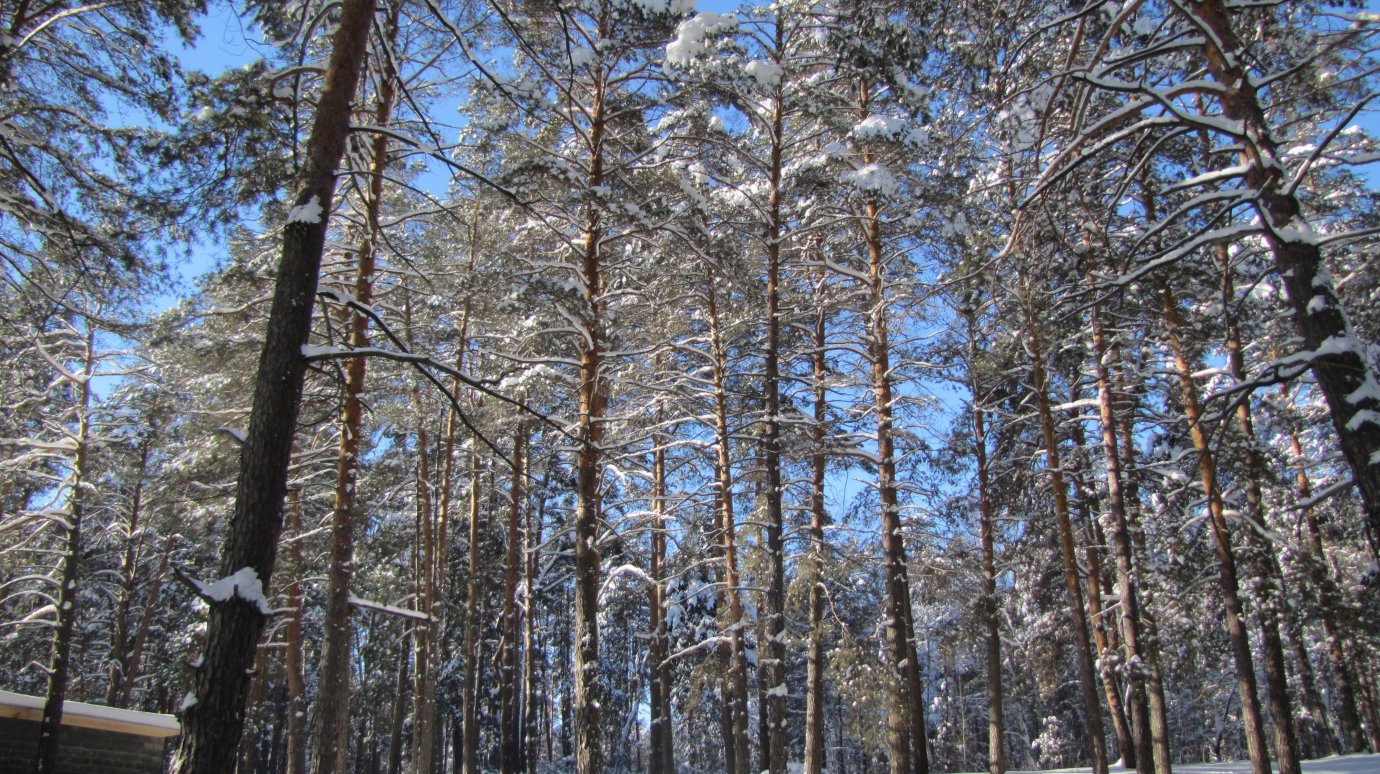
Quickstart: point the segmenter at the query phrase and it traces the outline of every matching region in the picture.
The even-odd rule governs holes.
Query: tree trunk
[[[1259,482],[1266,473],[1266,465],[1257,447],[1252,413],[1248,400],[1238,402],[1236,414],[1245,454],[1244,480],[1249,523],[1244,530],[1250,561],[1262,589],[1256,601],[1270,706],[1276,729],[1276,745],[1280,774],[1301,774],[1297,736],[1287,678],[1284,649],[1279,629],[1279,620],[1285,604],[1282,585],[1282,574],[1274,549],[1262,535],[1268,528],[1262,491]],[[1229,371],[1239,384],[1247,380],[1238,325],[1232,311],[1236,302],[1227,247],[1219,242],[1216,252],[1222,274],[1222,303]]]
[[[409,703],[407,695],[409,682],[409,648],[398,648],[397,677],[389,730],[389,749],[387,767],[388,774],[400,774],[402,767],[403,728],[407,707]]]
[[[142,437],[138,447],[139,459],[124,537],[125,544],[120,567],[116,609],[113,617],[108,662],[109,679],[105,699],[106,706],[127,708],[125,685],[132,684],[136,676],[129,671],[129,631],[132,602],[138,573],[139,551],[142,541],[137,537],[142,513],[143,490],[153,438],[151,432]]]
[[[1125,519],[1128,566],[1140,573],[1146,565],[1146,551],[1144,533],[1140,526],[1140,504],[1136,474],[1134,419],[1136,398],[1126,382],[1121,347],[1114,337],[1106,346],[1110,362],[1116,366],[1115,372],[1108,372],[1112,382],[1109,387],[1113,404],[1122,403],[1123,407],[1105,416],[1117,426],[1112,440],[1117,445],[1109,447],[1118,453],[1117,465],[1122,474],[1120,481],[1123,488],[1122,501]],[[1150,715],[1150,726],[1156,774],[1171,774],[1173,754],[1169,739],[1169,726],[1160,657],[1157,623],[1152,612],[1153,602],[1149,584],[1141,588],[1132,583],[1131,588],[1144,593],[1137,601],[1136,608],[1140,615],[1139,652],[1143,659],[1145,684]],[[1119,585],[1123,550],[1118,548]]]
[[[367,358],[357,357],[346,360],[336,485],[319,684],[318,711],[324,713],[313,753],[313,774],[331,774],[349,771],[348,733],[351,691],[351,648],[350,597],[354,566],[354,535],[357,512],[357,486],[363,413],[360,397],[365,389]],[[367,192],[364,198],[364,233],[358,250],[353,296],[364,308],[372,303],[384,178],[388,164],[388,134],[380,132],[373,134]],[[375,126],[388,127],[395,97],[396,80],[391,57],[382,57],[374,119]],[[349,346],[354,349],[368,347],[369,318],[360,310],[348,309],[344,313],[350,325]],[[396,40],[401,2],[392,2],[384,35],[388,47]]]
[[[1229,8],[1223,0],[1204,0],[1177,8],[1213,34],[1205,36],[1202,48],[1210,74],[1222,90],[1218,97],[1223,118],[1241,123],[1242,131],[1231,140],[1241,144],[1241,160],[1247,189],[1255,192],[1254,206],[1261,218],[1278,273],[1282,277],[1295,324],[1317,384],[1327,402],[1334,427],[1360,493],[1373,555],[1380,559],[1380,392],[1375,389],[1380,380],[1364,346],[1355,336],[1322,257],[1317,236],[1303,214],[1298,199],[1284,177],[1284,168],[1259,98],[1259,81],[1246,70],[1246,63],[1253,61],[1235,33]]]
[[[536,620],[537,605],[535,585],[540,567],[540,548],[542,544],[542,526],[545,520],[545,478],[538,488],[536,509],[528,509],[525,550],[526,566],[524,577],[524,601],[527,607],[525,619],[525,646],[523,706],[524,710],[523,741],[528,774],[537,774],[538,763],[541,758],[541,740],[540,718],[547,714],[545,710],[538,712],[538,696],[544,704],[549,703],[549,691],[539,685],[539,681],[546,673],[544,662],[545,649],[539,641]]]
[[[1331,570],[1319,523],[1312,507],[1303,507],[1300,512],[1309,538],[1307,542],[1309,573],[1322,600],[1319,610],[1328,651],[1328,657],[1337,685],[1337,709],[1342,731],[1340,752],[1344,754],[1364,751],[1368,748],[1357,707],[1356,691],[1352,667],[1347,658],[1343,642],[1343,634],[1336,619],[1337,608],[1344,604],[1342,593]],[[1309,502],[1313,495],[1302,445],[1295,427],[1290,424],[1289,431],[1291,451],[1297,468],[1296,484],[1299,500]],[[1286,406],[1289,387],[1285,385]]]
[[[1004,744],[1005,724],[1003,704],[1002,661],[996,584],[995,521],[990,490],[990,473],[987,453],[986,412],[983,407],[986,397],[981,381],[978,365],[977,325],[974,293],[966,302],[965,314],[968,331],[968,373],[972,398],[972,415],[977,473],[983,576],[982,596],[979,603],[986,657],[986,690],[988,714],[988,774],[1004,774],[1007,765]]]
[[[666,488],[666,437],[658,433],[653,438],[654,448],[652,454],[652,509],[655,519],[651,533],[651,583],[648,588],[648,602],[650,613],[649,665],[651,744],[648,769],[651,774],[675,774],[671,697],[671,669],[664,663],[668,653],[668,632],[665,618]]]
[[[527,430],[520,420],[514,436],[512,458],[512,483],[510,489],[505,567],[499,683],[498,687],[500,711],[500,765],[504,772],[520,772],[526,769],[522,756],[521,720],[519,701],[519,657],[520,615],[517,602],[517,593],[522,567],[522,526],[525,478],[527,474],[526,464]]]
[[[289,610],[285,630],[285,644],[284,667],[287,687],[286,774],[305,774],[308,737],[306,718],[308,709],[305,686],[303,621],[304,609],[304,596],[302,582],[305,571],[302,542],[303,533],[301,521],[300,490],[294,489],[288,492],[288,530],[287,553],[289,580],[285,588]]]
[[[1068,493],[1061,464],[1054,418],[1049,398],[1042,346],[1029,297],[1022,302],[1027,330],[1027,343],[1032,369],[1032,385],[1037,404],[1046,458],[1046,466],[1051,482],[1057,530],[1064,571],[1071,625],[1073,629],[1075,656],[1079,671],[1085,721],[1088,726],[1089,754],[1095,774],[1107,774],[1107,762],[1100,704],[1097,697],[1096,676],[1091,654],[1091,642],[1085,613],[1073,534],[1069,512]]]
[[[267,587],[274,565],[293,436],[296,428],[305,368],[302,348],[307,342],[328,218],[334,197],[336,171],[343,154],[350,123],[350,103],[354,96],[374,11],[374,0],[344,0],[310,138],[293,214],[284,228],[284,242],[265,341],[258,369],[248,435],[242,446],[235,504],[220,566],[223,578],[247,568]],[[244,706],[255,649],[267,617],[257,604],[237,595],[211,605],[204,657],[194,673],[191,702],[182,713],[182,735],[173,766],[181,774],[221,774],[231,759],[243,728]]]
[[[1224,507],[1217,481],[1216,464],[1202,420],[1203,415],[1196,385],[1191,374],[1195,373],[1184,353],[1179,334],[1182,326],[1177,301],[1168,287],[1162,284],[1160,290],[1168,341],[1178,374],[1185,414],[1196,453],[1200,477],[1209,512],[1209,525],[1219,563],[1219,587],[1223,600],[1235,666],[1244,727],[1253,774],[1271,774],[1269,753],[1259,701],[1249,637],[1242,618],[1237,565],[1229,534]]]
[[[892,774],[925,774],[928,770],[928,758],[925,743],[925,712],[913,639],[910,588],[896,479],[892,405],[893,401],[882,241],[878,206],[874,199],[866,203],[864,234],[869,264],[868,330],[870,372],[876,426],[878,485],[887,606],[886,640],[889,666],[893,665],[896,673],[890,681],[888,724],[889,766]],[[866,105],[866,86],[861,91]]]
[[[765,546],[768,564],[765,615],[763,621],[765,631],[758,663],[759,684],[764,687],[765,703],[761,712],[767,731],[763,754],[764,769],[773,774],[786,774],[785,707],[787,693],[785,671],[785,563],[780,424],[780,319],[781,241],[784,225],[781,202],[783,125],[783,101],[779,89],[774,100],[770,134],[769,187],[765,241],[767,254],[764,345],[762,455],[765,478]],[[775,26],[776,50],[783,49],[784,26],[779,17]]]
[[[825,723],[824,714],[825,692],[824,678],[826,666],[824,634],[824,606],[826,590],[823,574],[827,561],[824,528],[827,523],[825,496],[827,423],[827,392],[825,379],[827,374],[826,303],[824,296],[825,277],[819,277],[815,285],[816,312],[813,336],[812,369],[813,411],[811,465],[810,525],[809,530],[811,548],[807,576],[809,584],[809,639],[807,659],[806,717],[804,759],[804,774],[822,774],[825,767]]]
[[[1138,773],[1146,774],[1153,769],[1158,774],[1170,774],[1171,759],[1157,742],[1152,719],[1155,713],[1147,687],[1147,673],[1151,671],[1158,682],[1158,657],[1150,658],[1141,631],[1141,607],[1135,580],[1136,574],[1123,479],[1111,378],[1107,362],[1109,352],[1099,306],[1094,305],[1091,315],[1093,361],[1097,380],[1099,415],[1108,494],[1107,509],[1110,525],[1112,549],[1115,556],[1118,594],[1120,610],[1119,627],[1128,670],[1127,676],[1131,693],[1132,721],[1135,730]],[[1161,740],[1167,749],[1167,740]]]
[[[166,539],[164,550],[157,570],[151,581],[147,600],[129,652],[118,706],[128,707],[132,701],[132,694],[141,671],[142,658],[155,615],[159,610],[161,592],[170,565],[171,557],[179,536],[173,534]]]
[[[480,539],[481,497],[480,489],[482,470],[479,454],[470,451],[470,489],[468,531],[468,576],[464,628],[464,657],[462,713],[463,740],[462,744],[463,774],[479,774],[479,765],[477,751],[479,739],[478,712],[480,666],[482,662],[478,637],[480,590],[479,565]]]
[[[601,556],[598,543],[602,510],[601,491],[601,466],[608,395],[604,365],[606,299],[602,263],[603,225],[598,205],[592,203],[586,208],[580,241],[581,276],[584,288],[583,333],[578,346],[579,373],[578,412],[575,434],[579,444],[576,462],[576,510],[574,522],[575,595],[574,614],[575,669],[574,674],[574,718],[576,770],[581,774],[601,773],[604,763],[600,723],[601,686],[599,656],[598,600]],[[589,98],[588,167],[587,187],[594,191],[604,184],[607,79],[603,75],[595,78]],[[599,39],[606,39],[612,22],[606,9],[599,15]]]
[[[68,490],[68,509],[65,539],[57,572],[59,583],[55,599],[57,622],[53,638],[48,669],[48,682],[36,750],[35,771],[39,774],[53,774],[57,773],[65,697],[68,689],[69,668],[74,622],[78,612],[77,585],[81,546],[81,533],[87,494],[88,458],[91,436],[91,379],[95,369],[95,332],[88,322],[85,339],[82,377],[75,386],[77,393],[77,425],[73,440],[72,467],[65,485]]]
[[[745,625],[738,572],[735,516],[733,498],[731,439],[728,423],[727,370],[727,354],[722,341],[713,278],[710,274],[706,300],[709,319],[714,399],[717,507],[728,609],[726,628],[730,638],[725,694],[731,732],[726,739],[731,743],[725,745],[726,771],[730,774],[750,774],[748,724],[747,664],[743,636]]]

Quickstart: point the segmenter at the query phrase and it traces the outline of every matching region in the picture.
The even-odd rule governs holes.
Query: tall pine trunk
[[[64,706],[68,685],[74,624],[78,609],[77,581],[80,560],[82,523],[85,515],[88,480],[88,457],[91,450],[91,380],[95,367],[95,331],[87,322],[81,378],[73,379],[76,392],[77,425],[72,440],[71,468],[64,484],[68,491],[68,506],[63,547],[61,551],[57,573],[59,583],[55,598],[57,620],[50,652],[46,695],[41,718],[34,771],[40,774],[54,774],[59,771],[58,764]]]
[[[477,751],[479,739],[479,683],[482,661],[478,636],[481,583],[479,576],[481,501],[481,480],[483,469],[479,455],[472,449],[469,454],[470,474],[468,529],[468,576],[464,622],[464,664],[462,682],[462,774],[479,774],[479,765]]]
[[[1147,679],[1159,681],[1158,654],[1149,653],[1151,646],[1142,635],[1141,604],[1135,579],[1137,575],[1132,544],[1118,437],[1114,395],[1108,360],[1110,353],[1100,305],[1094,305],[1091,314],[1092,355],[1098,389],[1098,406],[1107,489],[1107,515],[1110,526],[1111,547],[1115,557],[1120,629],[1131,696],[1132,723],[1136,738],[1138,772],[1145,774],[1152,770],[1160,774],[1170,774],[1171,756],[1167,736],[1167,721],[1162,696],[1156,705],[1147,686]]]
[[[986,692],[988,715],[988,774],[1004,774],[1006,767],[1001,645],[996,584],[995,517],[991,494],[991,477],[987,445],[985,400],[987,394],[983,386],[978,360],[976,293],[972,293],[965,301],[964,315],[967,326],[967,364],[972,403],[973,440],[977,475],[983,578],[979,612],[982,625],[986,666]]]
[[[334,198],[336,170],[343,155],[350,122],[350,103],[354,98],[375,6],[373,0],[343,0],[311,135],[292,215],[284,228],[284,241],[265,340],[257,373],[249,430],[241,452],[235,504],[220,564],[222,578],[248,568],[267,587],[274,567],[293,436],[296,428],[306,363],[302,351],[308,337],[328,219]],[[237,595],[211,605],[204,655],[194,673],[191,701],[181,714],[183,732],[173,766],[181,774],[221,774],[230,762],[244,725],[244,708],[256,646],[267,616],[256,603]]]
[[[652,508],[654,522],[651,534],[651,583],[648,588],[648,603],[650,612],[648,669],[649,673],[651,741],[648,770],[653,774],[675,774],[673,729],[671,705],[672,691],[672,671],[665,661],[668,655],[668,632],[665,614],[666,504],[667,491],[666,446],[668,439],[661,432],[653,436],[652,469]],[[658,423],[663,419],[658,411]]]
[[[1093,662],[1090,637],[1083,599],[1070,513],[1067,488],[1061,463],[1055,423],[1048,390],[1042,341],[1036,326],[1029,290],[1021,301],[1032,373],[1032,382],[1046,458],[1046,469],[1050,478],[1058,540],[1061,554],[1082,699],[1089,740],[1088,754],[1095,774],[1106,774],[1108,765],[1103,732],[1101,708],[1097,695],[1097,677]]]
[[[150,432],[142,437],[138,446],[139,458],[128,516],[124,531],[124,548],[120,566],[116,608],[112,622],[108,668],[109,679],[105,699],[107,706],[127,707],[125,685],[132,685],[137,675],[130,672],[129,645],[129,629],[131,621],[131,607],[138,574],[137,570],[142,542],[138,537],[142,513],[143,491],[154,433]]]
[[[1176,8],[1211,34],[1203,37],[1202,48],[1208,72],[1217,83],[1222,117],[1241,124],[1242,132],[1232,140],[1239,143],[1244,181],[1264,225],[1264,234],[1285,288],[1297,332],[1302,339],[1307,362],[1328,405],[1333,426],[1361,496],[1372,553],[1380,559],[1380,418],[1380,391],[1374,389],[1380,378],[1363,345],[1355,336],[1323,259],[1318,237],[1304,215],[1297,195],[1285,179],[1284,170],[1259,94],[1260,80],[1251,76],[1246,63],[1253,61],[1235,32],[1231,10],[1223,0],[1203,0]]]
[[[1258,582],[1257,615],[1264,659],[1269,701],[1276,732],[1276,744],[1280,774],[1301,774],[1300,757],[1286,670],[1285,653],[1278,625],[1285,606],[1282,573],[1273,547],[1262,534],[1268,530],[1263,494],[1259,481],[1266,473],[1266,464],[1257,447],[1252,411],[1248,400],[1238,401],[1236,416],[1245,455],[1244,483],[1247,503],[1246,517],[1250,522],[1243,531],[1249,558]],[[1239,384],[1247,380],[1239,328],[1233,311],[1236,301],[1228,250],[1220,242],[1215,249],[1222,275],[1221,295],[1229,371]]]
[[[519,668],[520,655],[519,640],[521,619],[517,597],[519,580],[523,569],[522,540],[522,522],[524,511],[527,444],[527,429],[520,419],[514,435],[512,458],[512,481],[509,493],[509,499],[503,596],[502,627],[498,692],[500,711],[500,762],[503,772],[519,772],[525,770],[521,729]]]
[[[807,573],[809,587],[809,638],[807,656],[806,716],[804,758],[804,774],[821,774],[825,766],[825,721],[824,717],[826,660],[824,644],[824,608],[825,598],[824,571],[827,561],[824,528],[827,522],[825,495],[827,420],[827,358],[825,277],[821,276],[815,283],[816,306],[813,332],[812,371],[813,419],[812,427],[810,521],[809,534],[811,548]]]
[[[1197,388],[1192,375],[1194,371],[1184,351],[1179,333],[1182,325],[1177,301],[1168,286],[1161,284],[1162,316],[1167,330],[1167,338],[1179,382],[1185,417],[1196,454],[1200,480],[1207,503],[1209,528],[1218,558],[1218,578],[1235,667],[1244,728],[1253,774],[1271,774],[1269,752],[1259,700],[1249,636],[1246,630],[1239,593],[1238,567],[1231,541],[1218,481],[1216,459],[1210,447]]]
[[[781,469],[780,388],[781,312],[780,295],[782,260],[781,241],[785,226],[782,204],[782,191],[784,111],[779,87],[773,101],[768,168],[769,186],[765,237],[766,251],[766,297],[764,343],[762,456],[765,478],[765,521],[767,565],[767,585],[765,597],[763,655],[758,658],[759,685],[764,697],[763,721],[767,731],[762,752],[765,770],[773,774],[786,774],[785,702],[787,693],[785,669],[785,580],[783,495]],[[784,29],[779,16],[775,28],[777,52],[783,49]]]
[[[747,665],[743,632],[747,625],[742,604],[738,565],[732,472],[731,437],[728,422],[727,354],[723,343],[713,277],[709,276],[706,296],[710,330],[711,376],[713,384],[716,463],[716,508],[728,610],[725,628],[729,634],[727,673],[723,677],[723,694],[725,698],[725,770],[731,774],[750,774],[750,746],[747,729],[748,718]]]

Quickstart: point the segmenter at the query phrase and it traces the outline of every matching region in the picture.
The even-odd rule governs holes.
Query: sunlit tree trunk
[[[479,738],[478,714],[480,665],[482,661],[478,636],[481,583],[479,571],[482,465],[478,454],[471,450],[469,455],[470,463],[470,481],[468,527],[468,576],[464,625],[464,656],[462,714],[462,752],[463,774],[479,774],[477,751]]]
[[[1306,545],[1309,550],[1307,559],[1314,582],[1323,601],[1319,610],[1328,652],[1328,658],[1337,686],[1336,707],[1341,727],[1342,753],[1354,753],[1364,751],[1367,747],[1357,703],[1357,695],[1352,666],[1345,651],[1344,636],[1336,619],[1337,608],[1342,602],[1342,595],[1332,571],[1317,515],[1311,505],[1300,509],[1308,540]],[[1313,497],[1312,486],[1307,471],[1307,462],[1297,430],[1291,424],[1289,428],[1290,446],[1296,468],[1295,480],[1299,499],[1307,504]]]
[[[963,307],[960,311],[966,325],[967,339],[966,349],[968,386],[971,394],[971,411],[979,512],[979,534],[983,570],[982,595],[977,605],[982,627],[986,668],[986,693],[988,717],[988,774],[1004,774],[1007,768],[1005,749],[1005,717],[1003,704],[1002,655],[998,613],[996,556],[995,516],[991,493],[991,475],[988,451],[986,401],[989,395],[983,383],[978,340],[978,294],[970,291],[963,300]]]
[[[1022,302],[1027,345],[1032,369],[1032,387],[1037,405],[1046,461],[1046,469],[1050,477],[1058,539],[1062,558],[1076,661],[1079,673],[1085,721],[1088,725],[1089,747],[1088,753],[1095,774],[1107,774],[1107,763],[1100,704],[1097,697],[1097,679],[1092,657],[1092,649],[1077,562],[1076,550],[1070,516],[1067,486],[1061,464],[1055,421],[1049,396],[1041,337],[1036,327],[1033,303],[1028,293]]]
[[[1245,453],[1244,485],[1247,504],[1246,518],[1250,520],[1243,531],[1250,560],[1261,589],[1256,601],[1269,701],[1276,731],[1276,745],[1280,774],[1300,774],[1299,751],[1286,670],[1285,654],[1278,625],[1284,606],[1282,572],[1273,548],[1260,532],[1268,530],[1263,494],[1259,482],[1267,469],[1257,446],[1253,416],[1248,400],[1239,401],[1235,413]],[[1229,372],[1239,383],[1247,380],[1239,328],[1233,310],[1236,302],[1228,249],[1219,243],[1215,250],[1222,276],[1221,294]]]
[[[1380,380],[1363,344],[1355,337],[1324,262],[1317,236],[1303,214],[1299,199],[1285,178],[1284,167],[1259,96],[1260,80],[1247,71],[1252,58],[1237,36],[1232,11],[1224,0],[1204,0],[1175,7],[1206,32],[1201,47],[1209,73],[1217,86],[1222,118],[1240,123],[1240,158],[1246,188],[1254,193],[1254,205],[1264,224],[1264,234],[1285,287],[1293,318],[1315,380],[1327,403],[1333,426],[1361,496],[1372,554],[1380,558],[1380,418],[1380,394],[1373,388]]]
[[[1259,701],[1249,636],[1245,626],[1239,592],[1238,571],[1218,482],[1216,461],[1209,443],[1197,387],[1192,376],[1194,371],[1184,351],[1179,332],[1183,327],[1177,302],[1168,286],[1162,284],[1160,290],[1167,338],[1179,382],[1184,411],[1193,445],[1197,455],[1198,470],[1208,509],[1210,531],[1218,558],[1218,578],[1237,677],[1238,690],[1247,745],[1254,774],[1271,774],[1269,753]]]
[[[302,542],[303,538],[300,489],[293,489],[288,492],[288,511],[287,570],[290,574],[285,590],[288,608],[285,632],[284,670],[287,687],[286,758],[285,774],[306,774],[308,732],[307,715],[308,707],[306,693],[303,621],[304,613],[304,595],[302,582],[305,570]]]
[[[716,507],[724,569],[728,612],[725,627],[729,634],[728,668],[725,677],[725,702],[731,733],[725,735],[726,770],[731,774],[750,774],[749,764],[747,669],[743,632],[746,625],[742,603],[738,567],[732,472],[731,439],[728,422],[727,354],[722,341],[716,295],[711,275],[706,295],[711,341],[711,377],[713,382],[716,462]]]
[[[365,390],[367,358],[357,357],[346,360],[332,529],[319,686],[318,712],[322,721],[312,753],[314,774],[332,774],[349,770],[348,736],[351,692],[351,643],[350,598],[354,569],[354,545],[357,514],[357,484],[363,412],[360,396]],[[364,234],[358,250],[353,295],[362,307],[372,303],[384,178],[388,164],[388,133],[380,132],[373,136],[364,209]],[[373,119],[376,126],[388,127],[395,97],[396,81],[390,57],[383,58]],[[369,318],[357,309],[343,311],[350,326],[349,341],[351,348],[367,348]],[[401,2],[393,0],[384,35],[388,46],[396,39]]]
[[[1103,456],[1106,469],[1107,496],[1107,513],[1110,523],[1111,548],[1115,556],[1120,633],[1128,670],[1132,715],[1137,747],[1137,770],[1143,774],[1153,769],[1158,774],[1170,774],[1171,764],[1167,739],[1158,739],[1156,714],[1161,734],[1168,734],[1162,697],[1157,708],[1147,686],[1147,674],[1158,683],[1158,656],[1146,652],[1151,647],[1142,635],[1141,604],[1135,579],[1136,573],[1117,430],[1115,399],[1108,361],[1110,353],[1100,305],[1095,305],[1091,312],[1092,355],[1098,390],[1098,404]]]
[[[785,226],[782,204],[782,184],[784,125],[783,100],[779,88],[773,102],[769,141],[767,221],[765,232],[766,258],[765,316],[764,321],[763,420],[761,442],[763,471],[765,475],[765,546],[767,557],[767,584],[763,619],[764,640],[759,646],[758,676],[765,703],[761,714],[767,731],[762,757],[769,774],[786,774],[785,716],[786,689],[784,632],[785,628],[785,562],[782,477],[781,472],[780,383],[779,364],[781,349],[780,295],[782,262],[781,241]],[[784,50],[784,27],[779,16],[775,25],[775,51]]]
[[[672,714],[672,675],[670,667],[664,663],[668,655],[668,631],[665,617],[666,501],[667,493],[666,444],[669,440],[664,434],[658,433],[653,436],[652,485],[652,509],[655,519],[651,533],[651,583],[648,588],[648,603],[650,612],[648,669],[649,673],[651,741],[648,770],[653,774],[675,774]]]

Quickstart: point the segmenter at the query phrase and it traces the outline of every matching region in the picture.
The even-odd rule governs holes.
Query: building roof
[[[180,724],[173,715],[129,710],[72,701],[64,701],[62,725],[111,731],[141,736],[160,737],[176,736],[180,734]],[[0,690],[0,717],[41,722],[45,698]]]

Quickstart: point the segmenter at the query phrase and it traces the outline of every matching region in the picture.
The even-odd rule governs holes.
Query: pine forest
[[[64,701],[177,715],[167,766],[179,774],[946,772],[1086,767],[1163,774],[1193,762],[1236,761],[1253,774],[1299,774],[1311,758],[1380,752],[1380,177],[1380,14],[1358,0],[787,0],[758,5],[696,0],[0,0],[0,688],[44,701],[32,771],[59,772]]]

